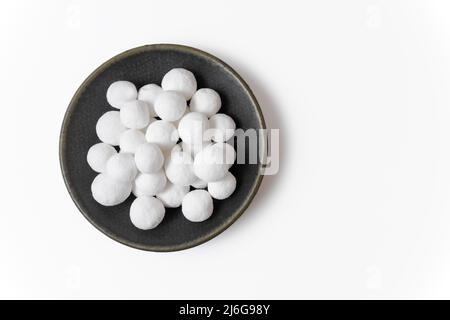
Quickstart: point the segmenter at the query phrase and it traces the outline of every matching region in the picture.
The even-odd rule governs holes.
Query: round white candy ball
[[[179,125],[179,123],[183,117],[189,113],[190,112],[190,108],[188,107],[186,107],[186,111],[185,112],[182,116],[181,118],[176,121],[174,121],[172,122],[177,129]]]
[[[154,111],[154,104],[159,94],[163,91],[161,87],[155,84],[147,84],[140,88],[138,92],[138,100],[140,100],[146,102],[149,108],[150,112],[150,116],[153,117],[157,115]]]
[[[181,146],[181,144],[176,144],[169,152],[165,152],[164,155],[167,162],[168,160],[166,159],[169,159],[172,153],[177,152],[182,152],[183,150]]]
[[[114,179],[105,173],[101,173],[94,179],[91,186],[91,190],[94,200],[104,206],[112,206],[117,205],[123,202],[127,199],[131,192],[131,183],[118,181]]]
[[[236,179],[229,171],[224,178],[218,181],[208,183],[208,191],[213,198],[220,200],[226,199],[227,198],[235,191],[236,187]]]
[[[133,100],[125,103],[124,104],[120,111],[120,117],[122,122],[125,127],[135,129],[140,129],[144,128],[149,124],[150,120],[150,116],[149,107],[146,102],[137,100]]]
[[[166,73],[162,80],[162,84],[161,85],[164,90],[168,90],[177,91],[183,94],[183,95],[187,101],[193,96],[196,91],[197,87],[197,83],[193,73],[185,69],[181,68],[175,68]]]
[[[108,144],[102,143],[98,143],[90,147],[88,151],[87,156],[87,161],[90,167],[95,171],[99,173],[106,171],[106,163],[111,156],[118,154],[115,148]]]
[[[210,129],[212,134],[211,137],[213,141],[218,142],[223,142],[227,141],[232,138],[235,132],[236,125],[233,119],[229,116],[225,114],[220,113],[214,115],[209,119]]]
[[[145,135],[147,131],[149,125],[155,121],[157,121],[157,119],[150,117],[149,122],[149,124],[145,127],[141,129],[138,129],[144,133],[144,135]]]
[[[188,143],[184,141],[183,140],[181,144],[183,152],[188,152],[193,158],[201,151],[208,146],[212,144],[210,141],[203,141],[200,143]]]
[[[207,182],[217,181],[225,177],[226,174],[231,165],[229,164],[234,162],[235,152],[233,148],[228,144],[229,148],[223,143],[216,143],[205,148],[200,152],[196,156],[194,160],[194,172],[197,177]]]
[[[188,186],[192,183],[197,179],[193,171],[193,162],[192,158],[188,153],[181,151],[172,151],[167,160],[165,164],[165,170],[167,178],[171,182],[176,185],[184,186]]]
[[[137,90],[134,84],[128,81],[116,81],[111,84],[107,90],[106,96],[109,104],[114,108],[121,109],[124,103],[133,100],[137,99]]]
[[[175,185],[171,183],[168,181],[163,191],[159,192],[156,196],[157,196],[157,198],[161,200],[165,207],[171,208],[175,208],[180,206],[184,197],[189,191],[189,186],[181,186]]]
[[[210,195],[207,191],[203,190],[193,190],[186,195],[183,199],[182,204],[182,210],[183,214],[189,221],[194,222],[201,222],[206,220],[212,215],[213,211],[213,201]]]
[[[184,114],[186,110],[187,106],[186,101],[182,94],[175,91],[165,91],[159,94],[155,102],[154,107],[155,112],[162,120],[171,121],[176,121],[181,118]]]
[[[114,155],[107,161],[106,168],[106,173],[112,178],[118,181],[131,182],[135,178],[137,174],[137,170],[134,159],[133,155],[129,153],[121,153]]]
[[[126,153],[135,153],[138,147],[146,142],[145,136],[143,132],[137,129],[129,129],[127,130],[121,134],[120,139],[120,151]]]
[[[99,118],[96,125],[96,131],[97,135],[102,142],[115,146],[119,145],[120,135],[127,129],[122,123],[120,119],[120,115],[119,111],[108,111]]]
[[[214,148],[216,151],[220,156],[223,163],[227,164],[229,169],[234,163],[236,158],[236,152],[233,146],[232,146],[228,143],[223,142],[219,142],[214,144],[213,143]]]
[[[203,189],[207,187],[208,183],[202,180],[197,178],[197,180],[192,183],[191,186],[194,188],[199,189]]]
[[[132,191],[136,197],[145,195],[149,196],[153,196],[165,189],[164,188],[167,180],[164,171],[160,170],[159,172],[153,173],[145,174],[147,173],[139,173],[135,179],[133,184]]]
[[[204,114],[197,112],[192,112],[192,111],[187,114],[179,121],[178,130],[179,135],[182,140],[187,143],[194,144],[201,144],[202,141],[206,140],[204,135],[205,131],[209,128],[209,122],[208,118]]]
[[[147,141],[153,143],[157,144],[163,152],[171,149],[178,142],[179,136],[177,130],[173,124],[169,122],[162,120],[158,120],[153,122],[148,126],[147,131],[145,136]]]
[[[144,143],[139,146],[136,150],[135,155],[135,160],[138,170],[144,173],[153,173],[159,171],[162,167],[164,163],[164,156],[160,148],[156,144],[152,143]]]
[[[200,112],[204,114],[209,117],[217,113],[221,106],[221,99],[219,95],[215,90],[207,88],[202,88],[197,91],[193,96],[190,102],[191,111],[196,112]]]
[[[138,228],[143,230],[147,230],[152,229],[159,225],[163,219],[165,215],[165,209],[161,201],[153,197],[147,196],[140,196],[135,199],[131,205],[130,210],[130,219],[133,225]]]

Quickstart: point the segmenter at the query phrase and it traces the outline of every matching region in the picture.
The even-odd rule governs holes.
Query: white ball
[[[120,111],[120,117],[123,125],[128,128],[136,129],[140,129],[144,128],[149,124],[150,120],[150,116],[149,107],[146,102],[137,100],[133,100],[125,103],[124,104]]]
[[[235,132],[236,125],[233,119],[229,116],[222,113],[213,115],[209,120],[210,128],[212,134],[211,137],[213,141],[218,142],[223,142],[227,141],[232,138]]]
[[[130,210],[130,219],[133,225],[138,228],[143,230],[147,230],[152,229],[159,225],[163,219],[165,215],[165,209],[161,201],[153,197],[147,196],[140,196],[135,199],[131,205]]]
[[[171,154],[175,152],[182,152],[183,150],[181,146],[181,144],[176,144],[169,152],[165,152],[164,155],[167,162],[171,155]]]
[[[120,135],[127,129],[122,123],[120,119],[120,115],[119,111],[108,111],[99,118],[96,125],[96,131],[97,135],[102,142],[115,146],[119,145]]]
[[[234,163],[235,150],[229,145],[234,153],[233,155],[229,155],[225,154],[232,152],[222,143],[217,143],[207,147],[197,154],[194,160],[194,172],[197,177],[207,182],[217,181],[224,178],[230,166],[231,156]]]
[[[193,96],[190,102],[191,111],[196,112],[200,112],[204,114],[209,117],[217,113],[221,106],[221,99],[219,95],[215,90],[207,88],[202,88],[197,91]]]
[[[166,184],[167,180],[164,171],[160,170],[159,172],[153,173],[145,174],[147,173],[139,173],[135,179],[133,184],[132,189],[133,194],[137,197],[146,195],[147,196],[153,196],[162,191]]]
[[[162,120],[171,121],[176,121],[181,118],[184,114],[186,110],[187,106],[186,101],[183,95],[175,91],[165,91],[159,94],[155,102],[154,107],[155,112]]]
[[[175,127],[178,128],[179,124],[179,123],[183,117],[189,113],[190,112],[190,108],[188,107],[186,107],[186,111],[185,112],[182,116],[181,118],[176,121],[174,121],[172,122]]]
[[[188,70],[181,68],[175,68],[166,73],[162,80],[162,84],[161,85],[164,90],[168,90],[177,91],[183,94],[186,100],[190,99],[196,91],[197,87],[197,83],[193,73]]]
[[[167,178],[171,182],[176,185],[184,186],[188,186],[192,183],[197,179],[193,171],[193,162],[192,158],[188,153],[181,151],[173,151],[169,156],[165,164],[165,170]]]
[[[181,139],[185,142],[191,144],[196,144],[200,145],[202,141],[206,140],[205,137],[205,132],[209,127],[209,122],[208,118],[204,114],[197,112],[193,112],[191,111],[182,118],[179,123],[178,128],[178,132]]]
[[[157,121],[157,119],[150,117],[149,122],[149,124],[145,127],[141,129],[138,129],[144,133],[144,135],[145,135],[147,131],[149,125],[155,121]]]
[[[201,151],[208,146],[212,144],[210,141],[203,141],[200,143],[188,143],[184,141],[183,140],[181,144],[183,152],[188,152],[191,156],[191,157],[195,158],[196,155]]]
[[[124,103],[133,100],[137,99],[137,92],[136,88],[134,84],[128,81],[116,81],[111,84],[107,90],[106,96],[109,104],[114,108],[121,109]]]
[[[215,148],[217,153],[220,154],[223,163],[227,164],[229,168],[233,165],[236,159],[236,152],[233,146],[228,143],[223,142],[219,142],[214,144],[214,148]]]
[[[106,168],[106,173],[112,178],[118,181],[128,182],[132,182],[132,180],[136,177],[137,173],[137,169],[135,163],[133,155],[129,153],[120,153],[113,156],[107,161]]]
[[[197,180],[192,183],[191,186],[194,188],[199,189],[203,189],[207,187],[208,183],[202,180],[197,178]]]
[[[149,108],[150,112],[150,116],[153,117],[157,115],[154,111],[154,104],[159,94],[163,91],[161,87],[155,84],[147,84],[140,88],[138,92],[138,100],[140,100],[146,102]]]
[[[164,156],[160,148],[156,144],[152,143],[144,143],[139,146],[136,150],[135,155],[135,160],[138,170],[144,173],[153,173],[159,171],[162,167],[164,163]]]
[[[227,198],[235,191],[236,187],[236,179],[229,171],[224,178],[218,181],[213,182],[209,182],[207,185],[208,187],[208,191],[213,198],[220,200],[226,199]]]
[[[91,186],[91,190],[94,200],[104,206],[112,206],[117,205],[123,202],[127,199],[131,192],[131,183],[118,181],[104,173],[101,173],[94,179]]]
[[[213,201],[210,195],[207,191],[203,190],[193,190],[186,195],[183,199],[182,204],[182,210],[183,214],[189,221],[194,222],[201,222],[206,220],[212,215],[213,211]]]
[[[137,129],[129,129],[127,130],[121,134],[120,139],[120,151],[126,153],[135,153],[138,147],[146,142],[145,136],[143,132]]]
[[[189,186],[178,186],[173,184],[168,181],[165,186],[164,190],[157,194],[157,198],[161,200],[165,207],[171,208],[175,208],[180,206],[184,197],[189,191]]]
[[[153,143],[157,144],[163,152],[169,150],[169,152],[174,145],[178,142],[179,136],[177,130],[173,124],[169,122],[162,120],[158,120],[153,122],[149,125],[145,136],[147,141]]]
[[[116,149],[108,144],[102,143],[98,143],[90,147],[87,154],[87,161],[90,167],[95,171],[99,173],[106,171],[106,163],[109,158],[117,153]]]

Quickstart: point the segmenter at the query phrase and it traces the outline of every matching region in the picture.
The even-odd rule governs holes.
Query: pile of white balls
[[[204,88],[197,90],[197,82],[192,72],[181,68],[171,69],[163,78],[161,85],[147,84],[137,90],[133,83],[126,81],[118,81],[111,84],[106,93],[107,103],[120,111],[108,111],[99,118],[96,127],[96,133],[101,141],[90,148],[87,155],[87,161],[91,168],[98,173],[91,186],[93,198],[103,206],[113,206],[122,203],[133,193],[136,197],[130,208],[130,218],[133,225],[140,229],[146,230],[155,228],[163,220],[166,208],[175,208],[181,206],[183,215],[191,222],[203,222],[213,214],[213,198],[220,200],[228,198],[236,189],[236,179],[229,171],[236,158],[235,150],[227,141],[233,137],[236,126],[234,121],[230,116],[218,112],[221,107],[221,99],[218,93],[212,89]],[[119,153],[114,146],[119,146]]]

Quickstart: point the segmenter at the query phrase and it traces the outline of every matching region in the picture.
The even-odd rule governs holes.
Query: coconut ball
[[[203,141],[200,143],[188,143],[184,141],[181,142],[182,150],[185,152],[189,153],[193,158],[201,151],[208,146],[212,144],[210,141]]]
[[[147,134],[146,133],[149,125],[155,121],[157,121],[157,119],[150,117],[149,122],[149,124],[145,127],[141,129],[138,129],[145,134],[143,135]]]
[[[130,101],[137,99],[137,90],[134,84],[128,81],[116,81],[111,84],[107,90],[106,97],[109,104],[114,108],[121,109],[124,103]]]
[[[193,188],[198,189],[203,189],[207,187],[208,183],[202,180],[197,178],[198,179],[194,181],[191,185]]]
[[[216,142],[224,142],[230,139],[235,134],[236,125],[233,119],[229,116],[223,113],[219,113],[212,116],[209,120],[210,127],[212,131],[211,139]]]
[[[210,195],[207,191],[203,190],[193,190],[186,195],[183,199],[182,204],[182,210],[183,214],[189,221],[194,222],[201,222],[206,220],[212,215],[213,211],[213,201]]]
[[[129,129],[127,130],[121,134],[120,139],[120,151],[126,153],[135,153],[138,147],[146,142],[145,136],[143,132],[137,129]]]
[[[138,94],[138,100],[144,101],[153,106],[159,94],[163,92],[163,90],[159,85],[155,84],[147,84],[140,88]]]
[[[161,170],[155,173],[139,173],[135,179],[131,189],[133,193],[136,197],[141,196],[153,196],[165,189],[164,188],[167,180],[164,172],[165,171]]]
[[[209,128],[209,123],[208,118],[204,114],[197,112],[193,112],[191,111],[182,118],[179,123],[178,128],[178,132],[180,137],[184,142],[192,144],[202,144],[200,143],[205,140],[204,132]]]
[[[207,88],[202,88],[195,92],[190,102],[191,111],[196,112],[200,112],[204,114],[209,117],[217,113],[221,106],[221,99],[219,95],[215,90]]]
[[[181,151],[172,151],[167,160],[165,164],[165,169],[166,175],[169,181],[176,185],[184,186],[188,186],[192,183],[197,179],[193,171],[193,162],[192,158],[188,153]]]
[[[159,225],[163,219],[165,215],[165,209],[161,201],[153,197],[147,196],[140,196],[135,199],[131,205],[130,210],[130,218],[133,225],[138,228],[143,230],[147,230],[152,229]]]
[[[133,155],[129,153],[119,153],[114,155],[107,161],[106,168],[106,173],[112,178],[119,181],[127,182],[131,182],[135,178],[137,174],[137,170],[134,159]]]
[[[161,87],[155,84],[147,84],[140,88],[138,92],[138,100],[140,100],[146,102],[150,112],[150,116],[152,117],[156,116],[156,114],[154,110],[154,104],[159,94],[163,91]]]
[[[120,111],[120,117],[122,122],[125,127],[135,129],[140,129],[144,128],[149,124],[150,120],[150,116],[149,107],[146,102],[137,100],[132,100],[134,101],[125,102],[122,107]]]
[[[119,145],[120,135],[127,129],[122,123],[120,119],[120,115],[119,111],[108,111],[101,116],[97,122],[96,127],[96,131],[97,135],[102,142],[115,146]]]
[[[177,144],[169,151],[171,152],[166,152],[165,154],[166,160],[170,158],[171,154],[177,152],[182,152],[183,150],[181,146],[181,144]]]
[[[153,173],[159,171],[162,167],[164,163],[164,156],[160,148],[156,144],[152,143],[144,143],[137,147],[135,154],[135,160],[138,170],[144,173]]]
[[[104,206],[112,206],[117,205],[123,202],[127,199],[131,192],[131,183],[118,181],[114,179],[105,173],[101,173],[94,179],[91,186],[91,190],[93,198],[99,203]]]
[[[220,200],[226,199],[227,198],[235,191],[236,187],[236,179],[229,171],[224,178],[220,180],[214,182],[210,182],[207,184],[208,188],[208,191],[213,198]]]
[[[233,146],[232,147],[229,143],[219,142],[212,145],[215,147],[213,147],[220,156],[222,162],[228,165],[229,168],[233,165],[236,159],[236,152]]]
[[[90,167],[95,171],[99,173],[106,171],[106,163],[109,158],[117,153],[116,149],[110,145],[105,143],[97,143],[91,147],[88,151],[87,156],[87,161]]]
[[[169,150],[169,152],[174,145],[178,142],[179,136],[177,130],[173,124],[169,122],[162,120],[158,120],[153,122],[149,125],[145,136],[147,141],[153,143],[157,144],[163,152]]]
[[[154,107],[155,112],[162,120],[171,121],[176,121],[181,118],[184,114],[187,106],[186,101],[184,97],[181,93],[174,91],[165,91],[160,93],[157,98],[155,102]]]
[[[180,206],[184,197],[189,191],[189,186],[181,186],[175,185],[168,181],[167,181],[166,185],[163,191],[159,192],[156,196],[157,198],[161,200],[165,207],[171,208],[175,208]]]
[[[197,87],[197,83],[193,73],[188,70],[181,68],[175,68],[166,73],[162,80],[162,84],[161,85],[164,90],[169,90],[176,91],[182,93],[186,100],[188,100],[193,96],[196,91]]]
[[[179,123],[183,117],[189,113],[190,113],[190,108],[188,107],[186,107],[186,111],[185,112],[182,116],[181,118],[176,121],[174,121],[172,122],[177,129],[179,125]]]
[[[194,172],[197,177],[207,182],[217,181],[224,178],[230,166],[229,162],[231,162],[231,156],[226,157],[226,154],[231,152],[227,147],[223,146],[222,147],[223,143],[216,143],[205,148],[196,155],[194,161]],[[228,145],[232,150],[235,155],[234,149],[229,145]],[[234,163],[234,154],[232,159]]]

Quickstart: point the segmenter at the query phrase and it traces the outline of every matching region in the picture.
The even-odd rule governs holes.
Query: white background
[[[1,0],[0,5],[1,170],[0,277],[0,298],[391,298],[450,298],[450,3],[446,1],[229,1],[31,1]],[[281,167],[278,175],[265,178],[261,190],[245,214],[224,233],[206,244],[181,252],[165,254],[138,251],[114,242],[92,227],[77,210],[64,186],[59,167],[58,150],[59,130],[66,107],[78,86],[102,62],[127,49],[149,43],[179,43],[194,46],[216,55],[230,64],[247,80],[259,100],[269,126],[281,130]]]

